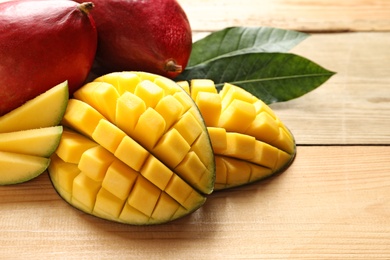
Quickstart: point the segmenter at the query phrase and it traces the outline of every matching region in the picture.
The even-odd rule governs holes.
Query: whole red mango
[[[96,23],[98,34],[98,47],[96,57],[96,61],[97,67],[101,69],[97,74],[129,70],[150,72],[172,78],[176,76],[186,67],[192,48],[192,33],[188,19],[183,9],[176,0],[94,0],[95,8],[92,15]],[[79,2],[83,0],[75,0]]]
[[[43,0],[45,1],[15,0],[0,3],[0,116],[5,114],[63,81],[68,80],[69,88],[71,94],[84,83],[92,66],[97,46],[97,30],[89,11],[93,6],[92,2],[80,4],[70,1]]]

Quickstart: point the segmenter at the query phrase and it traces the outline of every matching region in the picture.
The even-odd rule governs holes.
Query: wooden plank
[[[222,2],[214,0],[200,0],[196,1],[188,0],[178,0],[187,13],[192,27],[194,31],[211,31],[220,29],[231,26],[267,26],[304,31],[319,32],[374,31],[390,31],[390,1],[386,0],[318,0],[314,1],[306,0],[243,0],[239,1],[231,0],[227,0]]]
[[[299,147],[296,159],[290,168],[282,174],[258,183],[222,192],[212,194],[204,207],[189,216],[169,224],[153,226],[131,226],[109,222],[87,215],[76,210],[60,199],[51,186],[48,176],[44,174],[28,183],[12,186],[0,187],[0,222],[2,227],[0,234],[0,254],[3,259],[133,259],[235,259],[239,258],[260,259],[323,259],[327,258],[348,259],[390,259],[390,192],[389,188],[390,182],[390,147]]]

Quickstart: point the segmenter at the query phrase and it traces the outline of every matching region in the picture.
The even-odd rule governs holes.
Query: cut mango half
[[[190,82],[184,81],[178,82],[191,96],[196,103],[205,121],[212,143],[216,164],[216,170],[215,191],[239,186],[261,180],[284,170],[292,163],[296,153],[295,141],[293,135],[275,114],[270,107],[253,95],[240,87],[227,83],[223,86],[222,90],[218,92],[213,81],[208,79],[195,79]]]
[[[163,223],[182,217],[196,210],[205,203],[207,195],[214,191],[215,163],[213,150],[205,123],[194,101],[179,85],[169,79],[153,74],[142,72],[116,72],[102,76],[87,84],[74,93],[74,98],[70,99],[62,123],[65,128],[61,141],[55,154],[51,157],[52,161],[48,170],[53,184],[59,195],[71,205],[87,213],[105,219],[128,224],[145,225]]]

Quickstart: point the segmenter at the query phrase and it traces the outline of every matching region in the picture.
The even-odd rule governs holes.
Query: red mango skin
[[[84,83],[92,66],[97,47],[97,32],[95,24],[90,13],[83,12],[78,8],[79,4],[71,1],[47,0],[43,1],[16,0],[0,3],[0,116],[9,112],[58,84],[66,80],[68,81],[70,95]]]
[[[96,57],[96,67],[100,68],[98,75],[111,72],[128,70],[149,72],[172,78],[176,77],[186,66],[192,49],[192,31],[186,14],[177,1],[173,0],[94,0],[95,7],[92,15],[96,23],[98,34],[98,47]],[[170,60],[181,66],[181,70],[173,71],[166,68],[166,64]],[[75,0],[80,2],[83,0]]]

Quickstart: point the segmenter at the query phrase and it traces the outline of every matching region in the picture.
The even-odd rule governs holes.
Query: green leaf
[[[248,53],[238,55],[221,57],[208,62],[196,65],[185,70],[176,80],[186,80],[206,78],[214,81],[219,89],[226,82],[242,87],[268,104],[290,100],[301,96],[313,90],[322,84],[331,77],[334,73],[301,56],[289,53]]]
[[[286,52],[308,37],[308,34],[300,32],[269,27],[230,27],[219,31],[214,32],[202,39],[195,42],[193,46],[190,59],[187,67],[191,67],[195,65],[211,61],[218,58],[243,54],[248,53],[271,52]]]

